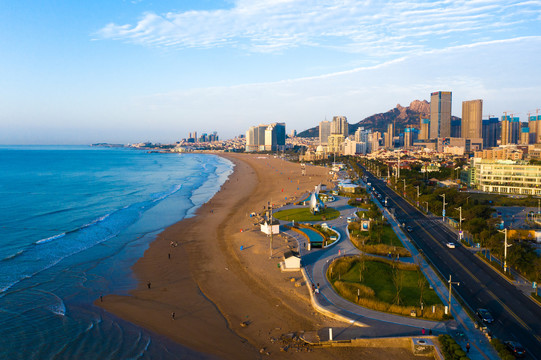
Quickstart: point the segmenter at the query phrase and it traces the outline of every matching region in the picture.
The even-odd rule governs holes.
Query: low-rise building
[[[473,168],[472,185],[482,191],[493,193],[511,194],[520,195],[532,195],[541,196],[541,166],[537,165],[531,165],[525,162],[509,160],[494,160],[478,158],[474,158],[472,162]]]

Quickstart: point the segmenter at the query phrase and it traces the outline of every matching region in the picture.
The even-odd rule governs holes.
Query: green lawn
[[[365,260],[365,271],[363,271],[363,281],[359,283],[359,275],[360,261],[354,261],[346,272],[341,274],[337,274],[339,267],[335,267],[335,273],[327,275],[332,283],[339,280],[353,284],[362,284],[374,290],[376,299],[389,304],[393,304],[396,296],[396,288],[393,282],[392,268],[390,264],[384,262],[369,260]],[[408,306],[419,306],[421,293],[419,285],[419,276],[425,276],[416,270],[397,270],[403,273],[402,288],[400,292],[401,305]],[[442,303],[435,291],[429,288],[428,282],[426,281],[423,292],[423,302],[425,306],[437,305]]]
[[[399,247],[403,247],[404,246],[390,225],[387,224],[382,226],[381,231],[381,238],[379,238],[379,229],[373,227],[370,232],[370,239],[366,245],[375,245],[380,243],[382,244]]]
[[[363,284],[375,290],[376,298],[388,303],[392,303],[396,294],[396,289],[392,280],[392,268],[387,264],[374,261],[367,261],[364,274]],[[425,276],[414,270],[398,270],[404,272],[403,286],[401,293],[401,298],[405,305],[414,306],[419,305],[420,295],[420,289],[418,285],[419,276]],[[427,284],[424,290],[423,297],[423,302],[427,305],[432,305],[441,304],[441,301],[434,291],[429,289]],[[358,281],[359,275],[359,264],[352,269],[350,276]]]
[[[304,221],[314,221],[331,220],[339,217],[340,213],[338,210],[331,208],[326,208],[321,212],[317,214],[312,214],[308,208],[295,208],[291,209],[279,211],[273,214],[273,217],[280,220],[301,222]]]
[[[349,230],[352,236],[359,237],[369,236],[368,240],[365,245],[373,245],[382,244],[392,246],[400,247],[404,247],[404,246],[390,225],[386,224],[381,228],[381,238],[379,238],[379,230],[377,227],[373,227],[368,231],[360,231],[354,227],[355,225],[350,226]]]

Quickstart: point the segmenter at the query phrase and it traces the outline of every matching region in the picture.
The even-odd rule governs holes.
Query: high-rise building
[[[514,144],[518,144],[520,137],[520,131],[521,126],[519,118],[506,115],[502,116],[501,129],[501,145]]]
[[[532,137],[532,143],[537,144],[541,143],[541,115],[536,115],[534,116],[530,116],[529,119],[529,125],[530,133],[533,134]]]
[[[528,120],[529,136],[529,144],[535,144],[537,141],[537,117],[535,116],[529,116]]]
[[[461,136],[462,130],[462,120],[460,119],[452,119],[451,122],[451,137],[460,138]]]
[[[524,145],[528,145],[530,141],[530,137],[529,128],[527,127],[522,127],[521,130],[520,135],[520,139],[519,144]]]
[[[274,151],[278,150],[280,146],[285,146],[285,140],[286,136],[285,123],[274,123],[269,125],[265,130],[265,136],[264,147],[265,151]]]
[[[506,145],[511,143],[511,117],[506,115],[502,117],[502,121],[501,125],[502,129],[501,134],[500,145]]]
[[[511,129],[510,140],[512,144],[519,144],[521,137],[521,124],[519,118],[520,117],[513,117],[511,120]]]
[[[462,113],[461,136],[462,138],[471,139],[475,139],[482,138],[482,109],[483,101],[480,99],[476,100],[464,101],[462,103]]]
[[[427,140],[429,139],[430,123],[430,119],[422,119],[420,116],[420,129],[419,140]]]
[[[380,132],[376,131],[374,132],[373,132],[371,136],[369,136],[368,140],[370,144],[369,149],[370,147],[370,152],[374,152],[378,150],[380,146],[380,142],[381,136]]]
[[[451,92],[438,91],[431,93],[430,112],[430,139],[435,139],[441,137],[451,137],[451,116],[452,94]]]
[[[319,140],[321,145],[325,145],[328,144],[328,138],[331,134],[331,122],[329,121],[321,121],[319,124]]]
[[[266,125],[259,125],[250,127],[246,134],[246,151],[249,152],[264,150],[265,140],[265,132],[268,126]]]
[[[493,117],[486,120],[482,120],[482,130],[483,148],[489,148],[496,147],[497,145],[499,119]]]
[[[413,128],[407,127],[404,131],[404,148],[407,149],[411,148],[413,144]]]
[[[331,134],[328,139],[328,143],[327,150],[328,153],[337,154],[341,154],[343,149],[343,144],[345,140],[345,137],[341,134]]]
[[[384,147],[389,149],[394,147],[394,128],[393,123],[390,123],[389,122],[387,131],[384,135]]]
[[[340,134],[344,136],[345,138],[349,136],[348,124],[347,119],[345,116],[334,116],[331,125],[331,134]]]

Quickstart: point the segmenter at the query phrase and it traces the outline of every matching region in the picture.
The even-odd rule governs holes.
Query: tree
[[[423,273],[421,272],[420,267],[417,268],[418,272],[418,284],[420,292],[420,303],[422,306],[423,302],[423,299],[424,291],[426,287],[427,281]]]
[[[403,285],[404,273],[399,268],[397,261],[393,261],[392,272],[392,279],[394,286],[395,284],[396,294],[394,300],[395,305],[400,305],[401,303],[400,293],[402,289]]]
[[[366,263],[365,246],[365,242],[363,238],[361,245],[361,252],[359,260],[359,280],[361,284],[363,281],[363,275],[366,268]]]

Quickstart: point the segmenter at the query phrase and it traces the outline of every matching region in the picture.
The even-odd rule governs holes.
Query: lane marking
[[[458,265],[475,281],[480,284],[482,289],[486,290],[490,296],[500,304],[517,322],[529,332],[532,332],[532,329],[521,319],[505,304],[487,287],[467,268],[450,252],[448,252],[449,257],[453,259],[457,265]],[[444,246],[430,233],[423,229],[423,230],[441,249]],[[400,204],[396,203],[396,204],[402,211],[406,211]],[[532,334],[537,337],[539,335]]]

